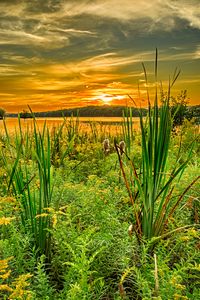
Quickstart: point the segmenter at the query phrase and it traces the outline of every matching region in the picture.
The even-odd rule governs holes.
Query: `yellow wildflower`
[[[12,257],[9,257],[5,259],[1,260],[0,261],[0,273],[3,268],[5,269],[8,268],[8,262],[13,259],[13,255]]]
[[[185,300],[189,299],[188,298],[187,296],[183,296],[178,294],[174,294],[174,300],[182,300],[180,299]]]
[[[15,217],[1,217],[0,220],[0,225],[7,225],[11,223],[11,221],[15,219]]]
[[[26,288],[31,284],[26,281],[27,280],[32,277],[32,275],[28,273],[29,274],[24,274],[19,276],[13,283],[15,289],[13,289],[12,293],[9,298],[10,299],[22,299],[26,298],[23,296],[28,296],[30,300],[31,298],[31,292],[25,289]]]
[[[46,213],[44,213],[36,215],[36,218],[45,217],[50,216]]]
[[[53,212],[54,214],[55,210],[53,208],[49,207],[43,209],[49,212]]]
[[[175,284],[175,286],[177,289],[184,290],[185,288],[185,286],[180,284]]]
[[[189,230],[188,233],[190,236],[194,237],[198,237],[199,235],[200,234],[196,231],[198,230],[196,230],[193,228]]]
[[[9,271],[5,272],[7,273],[1,274],[0,273],[0,278],[4,280],[8,279],[11,273],[10,269]]]
[[[55,228],[57,223],[57,216],[55,213],[52,217],[52,224],[53,228]]]
[[[4,291],[11,292],[14,290],[6,284],[2,284],[1,286],[0,284],[0,291]]]
[[[170,283],[174,286],[178,283],[176,282],[180,282],[182,280],[181,276],[177,275],[176,275],[172,276],[172,277],[170,281]]]
[[[186,235],[187,236],[184,236],[180,237],[181,240],[186,242],[190,240],[190,237]]]
[[[59,211],[61,211],[66,210],[68,206],[66,205],[61,207],[60,206]]]
[[[13,197],[0,197],[0,203],[7,203],[12,204],[16,204],[16,199]]]

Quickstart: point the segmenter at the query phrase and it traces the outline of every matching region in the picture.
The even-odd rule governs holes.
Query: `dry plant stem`
[[[187,192],[200,178],[200,176],[199,176],[193,180],[190,184],[184,191],[179,198],[169,214],[169,217],[171,217],[174,212],[179,204],[183,197]]]
[[[177,196],[176,201],[172,201],[174,189],[176,183],[175,179],[181,177],[190,159],[191,150],[186,161],[181,163],[179,156],[177,162],[168,173],[168,159],[171,139],[172,121],[170,106],[171,89],[181,72],[176,69],[172,78],[169,82],[167,95],[162,100],[162,105],[158,108],[157,79],[157,72],[158,54],[156,49],[155,70],[155,78],[156,82],[155,99],[152,108],[149,97],[147,74],[144,64],[143,67],[147,89],[148,114],[145,120],[141,109],[139,112],[140,116],[141,142],[141,152],[142,158],[141,167],[142,173],[138,174],[133,161],[127,155],[124,151],[125,155],[129,162],[129,169],[132,178],[130,180],[119,152],[119,147],[115,142],[115,147],[117,152],[120,166],[131,203],[135,206],[136,232],[140,235],[140,239],[144,239],[150,240],[154,237],[162,236],[169,219],[178,207],[184,196],[199,178],[200,176],[193,180],[185,189],[180,196]],[[137,191],[133,193],[131,185],[136,186]],[[128,127],[129,120],[127,115],[126,121]],[[138,194],[140,201],[135,201]],[[128,135],[130,138],[130,131]]]
[[[153,237],[151,241],[150,242],[150,247],[158,242],[163,239],[167,238],[173,234],[177,232],[183,231],[188,229],[194,227],[200,228],[200,224],[192,224],[190,225],[186,225],[175,229],[162,235],[157,237]]]
[[[157,258],[156,254],[154,252],[154,256],[155,270],[155,274],[154,272],[155,280],[155,296],[157,296],[158,298],[159,290],[159,286],[158,273]]]
[[[167,206],[170,200],[171,200],[171,196],[173,192],[174,188],[175,187],[173,187],[166,198],[166,199],[162,208],[162,210],[158,219],[155,223],[155,227],[154,229],[156,233],[160,228],[159,225],[160,223],[162,226],[162,220],[165,220],[167,216]]]
[[[134,200],[132,196],[131,190],[127,179],[125,171],[123,165],[123,161],[122,163],[121,157],[119,153],[119,147],[116,142],[116,139],[114,142],[115,148],[117,153],[120,166],[120,168],[121,168],[125,183],[126,187],[128,191],[129,196],[131,201],[132,206],[134,207]],[[134,209],[135,216],[138,230],[141,237],[142,232],[141,229],[141,225],[138,215],[137,211]]]

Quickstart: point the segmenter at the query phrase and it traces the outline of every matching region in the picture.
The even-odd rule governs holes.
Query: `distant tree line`
[[[86,117],[123,117],[123,112],[126,107],[124,106],[87,106],[87,107],[59,110],[55,111],[39,112],[34,113],[35,117],[41,117],[45,118],[50,117],[69,117],[73,116]],[[173,127],[183,124],[184,119],[190,120],[193,118],[195,119],[196,123],[200,123],[200,105],[192,106],[188,106],[188,102],[187,95],[186,91],[182,91],[176,98],[171,96],[170,103],[171,108],[171,112],[173,119]],[[147,116],[147,109],[143,108],[138,110],[138,108],[132,108],[132,117],[139,117],[141,110],[143,115],[143,116]],[[32,118],[32,114],[24,109],[19,115],[23,119]],[[0,120],[5,116],[5,110],[0,108]],[[6,114],[10,117],[17,117],[19,114]]]
[[[25,110],[23,110],[23,111],[19,113],[20,118],[26,119],[31,118],[33,118],[32,113],[29,112]]]
[[[85,107],[77,108],[61,110],[44,112],[35,113],[36,118],[37,117],[61,117],[65,116],[66,117],[75,116],[79,115],[81,117],[122,117],[123,115],[123,110],[126,108],[123,106],[89,106]],[[138,109],[132,107],[132,111],[133,117],[138,117],[139,113]],[[146,109],[142,109],[143,113],[146,114]]]
[[[2,108],[0,108],[0,119],[3,119],[5,117],[6,111]]]

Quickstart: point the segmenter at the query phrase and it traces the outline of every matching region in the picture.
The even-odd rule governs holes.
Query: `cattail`
[[[122,283],[119,284],[119,289],[120,295],[122,299],[125,299],[126,295],[126,292],[125,291]]]
[[[122,155],[123,154],[125,150],[125,146],[126,146],[124,141],[120,141],[119,146],[120,154]]]
[[[106,138],[103,142],[103,150],[105,154],[108,154],[110,152],[110,148],[109,139]]]
[[[128,233],[130,237],[132,237],[133,231],[134,229],[133,224],[131,224],[128,229]]]

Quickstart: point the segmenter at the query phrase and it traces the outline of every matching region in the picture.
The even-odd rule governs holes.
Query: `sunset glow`
[[[168,79],[173,73],[175,68],[181,69],[181,74],[173,90],[173,94],[177,95],[182,89],[187,89],[191,104],[200,104],[200,95],[200,0],[174,0],[163,1],[157,0],[147,1],[123,0],[123,6],[120,0],[67,1],[61,0],[33,1],[11,1],[1,0],[0,5],[0,29],[1,37],[0,46],[1,50],[0,67],[0,107],[4,108],[9,112],[18,112],[30,105],[34,111],[43,111],[92,105],[126,105],[130,95],[139,104],[145,103],[146,91],[143,71],[141,63],[144,62],[148,72],[150,95],[154,90],[154,68],[155,50],[157,46],[159,53],[159,80],[167,88]],[[140,98],[138,94],[138,83],[140,87]]]

